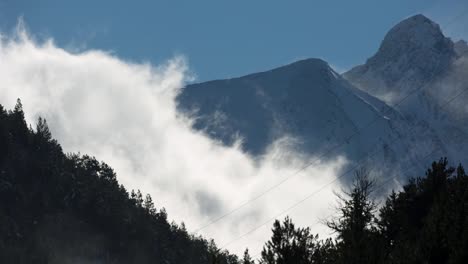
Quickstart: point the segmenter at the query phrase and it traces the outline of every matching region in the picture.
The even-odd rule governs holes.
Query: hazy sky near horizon
[[[411,15],[422,13],[439,23],[447,34],[455,39],[468,36],[468,2],[461,0],[413,0],[377,1],[373,0],[353,1],[295,1],[249,0],[227,1],[212,0],[192,1],[173,0],[155,1],[92,1],[88,0],[72,1],[45,0],[41,1],[13,0],[0,0],[0,32],[10,32],[22,16],[30,32],[37,38],[53,38],[57,45],[73,52],[94,49],[110,51],[119,57],[129,61],[159,64],[177,55],[184,55],[188,60],[190,69],[197,77],[196,81],[233,77],[268,69],[308,57],[323,58],[340,72],[363,62],[373,54],[387,31],[397,22]]]

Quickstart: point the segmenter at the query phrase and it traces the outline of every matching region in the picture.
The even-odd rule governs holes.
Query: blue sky
[[[457,39],[468,35],[468,0],[404,0],[382,1],[371,0],[353,1],[322,1],[228,0],[194,0],[102,1],[92,0],[69,1],[47,0],[0,0],[0,28],[2,32],[11,32],[21,15],[30,31],[37,39],[52,37],[59,46],[71,50],[78,51],[92,48],[111,51],[120,57],[131,61],[158,64],[177,55],[185,55],[191,69],[200,81],[237,76],[268,69],[304,58],[315,57],[324,59],[341,71],[362,62],[374,53],[387,30],[399,21],[413,14],[422,13],[439,23],[449,36]]]

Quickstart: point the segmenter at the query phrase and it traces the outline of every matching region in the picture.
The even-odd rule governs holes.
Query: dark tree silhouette
[[[377,263],[377,256],[374,255],[375,250],[373,241],[376,240],[376,230],[374,224],[374,213],[376,209],[376,204],[371,197],[374,190],[374,183],[369,177],[368,173],[363,169],[356,172],[352,187],[350,192],[344,192],[345,196],[337,194],[340,201],[339,213],[338,218],[327,223],[328,227],[337,233],[338,237],[338,241],[337,246],[340,253],[341,263]]]
[[[119,264],[123,263],[224,264],[254,263],[246,249],[242,259],[218,247],[215,242],[189,233],[183,224],[169,223],[167,214],[163,206],[158,210],[152,197],[133,190],[129,193],[117,180],[117,175],[111,167],[93,157],[76,154],[64,154],[61,147],[53,137],[45,119],[39,118],[35,129],[29,128],[25,121],[22,103],[19,99],[13,111],[6,111],[0,104],[0,263],[106,263]],[[288,216],[283,222],[276,220],[273,226],[271,239],[263,247],[259,263],[268,264],[375,263],[468,263],[468,177],[461,164],[456,168],[450,167],[446,158],[431,164],[424,177],[417,177],[409,180],[400,191],[391,193],[379,209],[372,199],[373,183],[364,171],[358,171],[349,192],[338,195],[341,202],[337,216],[328,222],[328,226],[336,233],[336,239],[319,240],[308,228],[296,227]]]
[[[238,263],[238,258],[226,251],[221,251],[201,237],[189,234],[185,228],[168,222],[164,208],[156,210],[152,197],[148,195],[143,199],[143,194],[138,190],[130,194],[118,183],[116,175],[112,168],[90,156],[74,154],[64,154],[59,144],[53,139],[46,120],[39,117],[35,130],[28,127],[25,121],[22,103],[19,99],[13,111],[6,111],[0,104],[0,263],[131,263],[178,263],[207,264],[214,251],[219,264]]]
[[[459,165],[456,170],[448,165],[447,159],[442,159],[433,163],[431,167],[426,173],[426,177],[413,179],[398,193],[392,193],[381,210],[379,223],[382,240],[385,246],[385,255],[386,263],[468,263],[468,178],[463,168]]]
[[[292,221],[289,217],[286,217],[282,224],[277,220],[274,222],[272,231],[273,233],[271,239],[265,245],[261,254],[261,258],[260,263],[267,264],[291,264],[324,263],[324,258],[322,253],[323,249],[323,245],[318,241],[318,235],[312,235],[309,228],[296,228]]]
[[[247,248],[244,252],[243,258],[241,263],[244,264],[254,264],[255,262],[251,257],[249,253],[249,251]]]

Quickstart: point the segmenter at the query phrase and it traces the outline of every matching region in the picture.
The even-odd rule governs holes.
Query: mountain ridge
[[[184,112],[193,112],[193,108],[200,107],[197,112],[202,119],[195,119],[199,121],[210,115],[220,116],[228,115],[227,121],[237,123],[242,136],[247,136],[247,141],[252,132],[242,129],[243,122],[242,117],[248,113],[252,116],[260,112],[270,120],[262,125],[269,128],[263,130],[286,129],[286,133],[297,135],[302,133],[294,130],[308,129],[300,126],[296,123],[306,122],[305,117],[299,116],[302,110],[308,109],[312,112],[319,112],[331,105],[333,109],[324,110],[334,115],[338,111],[344,114],[342,107],[349,96],[356,101],[362,100],[361,107],[366,115],[372,116],[378,114],[373,107],[351,92],[349,84],[325,62],[319,59],[307,59],[268,71],[225,80],[220,80],[187,86],[178,100]],[[196,128],[209,128],[208,134],[213,135],[227,144],[231,143],[224,136],[217,137],[217,128],[203,121],[195,124]],[[349,122],[348,135],[356,132],[361,125],[355,126],[351,119],[356,119],[356,114],[350,115],[343,122]],[[262,146],[250,148],[248,140],[246,151],[252,150],[256,154],[260,154],[269,142],[263,142]],[[247,112],[240,114],[232,114],[244,109],[232,109],[237,104],[244,104],[244,107],[250,107]],[[259,131],[259,122],[251,122],[256,125],[255,130]],[[305,97],[319,107],[314,107],[310,102],[304,101]],[[355,102],[349,106],[348,112],[352,110],[351,105],[356,106]],[[218,105],[213,109],[208,109],[213,105]],[[317,98],[317,93],[324,98]],[[322,102],[326,100],[329,104]],[[211,133],[214,129],[215,133]]]
[[[402,21],[389,30],[377,52],[364,63],[341,75],[337,73],[323,60],[314,58],[302,60],[266,71],[229,79],[192,84],[185,87],[177,99],[179,110],[195,117],[194,128],[227,145],[233,144],[236,139],[242,138],[244,150],[256,156],[264,155],[272,143],[284,137],[294,138],[292,150],[327,159],[342,155],[354,163],[358,161],[371,167],[385,167],[381,173],[398,172],[403,163],[429,160],[433,157],[424,157],[433,149],[434,156],[447,154],[458,142],[442,140],[448,133],[441,133],[441,128],[448,123],[431,123],[439,113],[439,104],[433,98],[426,86],[434,81],[433,76],[440,78],[449,72],[463,47],[463,43],[455,44],[443,35],[439,25],[422,15],[416,15]],[[456,125],[450,124],[451,130],[458,135],[462,133]],[[379,153],[371,157],[365,157],[370,153]],[[395,168],[390,168],[393,162]]]

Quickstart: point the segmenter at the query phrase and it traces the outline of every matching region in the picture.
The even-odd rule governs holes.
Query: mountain
[[[434,77],[447,71],[456,57],[456,54],[453,42],[444,36],[438,25],[422,15],[417,15],[404,20],[396,25],[387,33],[376,54],[367,60],[365,64],[356,67],[345,73],[344,77],[352,82],[356,86],[381,99],[388,103],[399,99],[413,89],[432,81]]]
[[[468,70],[467,45],[465,41],[461,40],[455,43],[445,36],[438,25],[422,15],[415,15],[400,22],[387,33],[377,52],[362,65],[357,66],[342,75],[358,88],[382,100],[404,116],[409,126],[414,127],[420,127],[426,131],[431,131],[430,136],[434,142],[439,142],[444,154],[459,162],[465,161],[461,158],[468,155],[468,127],[466,122],[468,117],[465,103],[468,98],[468,77],[466,73]]]
[[[376,54],[367,60],[365,64],[355,67],[341,76],[321,59],[307,59],[264,72],[251,74],[243,77],[192,84],[185,87],[177,98],[179,110],[195,118],[193,127],[204,132],[226,145],[230,145],[240,138],[246,151],[256,156],[266,153],[273,142],[290,137],[289,146],[297,151],[327,159],[342,155],[349,159],[352,164],[360,161],[368,153],[372,153],[365,161],[366,166],[380,168],[381,173],[401,172],[407,163],[422,164],[436,155],[447,156],[458,162],[468,147],[468,137],[461,126],[445,117],[454,114],[440,109],[440,92],[448,89],[440,89],[435,93],[425,88],[443,80],[454,71],[454,66],[465,54],[467,47],[465,42],[454,43],[442,33],[438,25],[422,15],[417,15],[401,21],[388,32]],[[435,153],[431,157],[427,157],[431,152]],[[457,78],[451,77],[452,82]]]
[[[254,154],[262,154],[273,141],[285,136],[293,137],[301,143],[294,146],[300,150],[315,153],[319,153],[332,143],[344,140],[373,119],[378,119],[375,129],[382,133],[389,129],[388,122],[384,117],[379,115],[373,107],[354,93],[351,86],[324,61],[317,59],[310,59],[300,61],[275,69],[238,78],[215,81],[187,86],[178,99],[180,109],[186,112],[195,112],[198,117],[194,125],[198,129],[206,130],[208,134],[226,144],[232,144],[240,135],[244,140],[244,149]],[[350,150],[356,149],[357,145],[350,148]]]
[[[318,59],[307,59],[268,71],[231,79],[188,85],[178,97],[178,106],[180,110],[195,117],[194,128],[204,131],[213,138],[227,145],[233,144],[237,138],[243,138],[243,149],[257,157],[265,153],[273,142],[286,138],[294,139],[287,142],[289,147],[301,153],[318,156],[322,159],[332,159],[340,155],[347,157],[352,163],[363,160],[370,164],[375,163],[387,168],[385,171],[399,167],[391,164],[402,158],[413,154],[410,138],[405,137],[404,131],[408,129],[401,115],[378,99],[356,88],[338,74],[325,61]],[[366,153],[376,153],[367,158]]]

